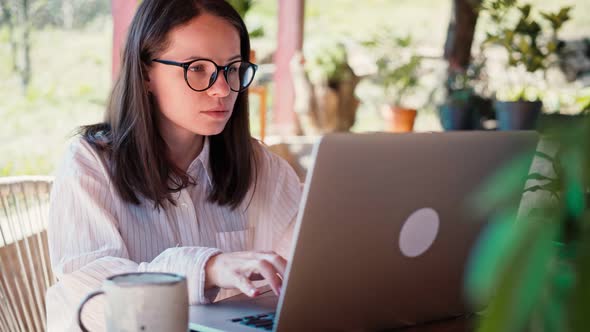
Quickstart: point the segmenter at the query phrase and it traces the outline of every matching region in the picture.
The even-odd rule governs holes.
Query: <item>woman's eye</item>
[[[196,65],[198,66],[193,66],[189,67],[189,70],[192,72],[202,72],[204,69],[202,65]]]

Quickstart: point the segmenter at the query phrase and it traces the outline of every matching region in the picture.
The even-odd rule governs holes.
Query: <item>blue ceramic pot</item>
[[[444,104],[439,106],[439,110],[441,123],[443,128],[447,131],[454,130],[470,130],[474,129],[474,112],[473,108],[468,105],[464,105],[458,106],[452,105]]]
[[[494,105],[496,112],[496,116],[498,123],[498,129],[503,130],[532,130],[536,128],[537,122],[542,109],[542,101],[518,101],[514,102],[496,101]]]

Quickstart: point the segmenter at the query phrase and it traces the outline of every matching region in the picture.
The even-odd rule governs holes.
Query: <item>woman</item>
[[[190,303],[195,304],[211,302],[219,289],[238,289],[251,296],[257,296],[252,279],[262,276],[278,295],[287,260],[275,252],[281,246],[283,255],[289,247],[290,234],[300,198],[300,184],[293,170],[282,160],[269,152],[250,136],[246,88],[251,82],[257,67],[247,61],[250,47],[246,27],[237,13],[224,0],[143,0],[131,24],[123,57],[120,77],[113,90],[104,123],[83,127],[80,137],[74,140],[56,177],[52,194],[48,235],[52,265],[59,282],[47,292],[48,330],[60,331],[71,328],[76,307],[86,293],[99,287],[103,279],[113,274],[137,271],[162,271],[178,273],[187,277]],[[98,299],[88,305],[84,322],[93,330],[102,329],[104,318]]]

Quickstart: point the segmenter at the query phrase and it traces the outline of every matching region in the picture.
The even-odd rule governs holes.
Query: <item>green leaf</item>
[[[511,44],[514,39],[515,33],[513,30],[507,29],[505,31],[504,29],[505,42],[509,44]]]
[[[552,28],[555,31],[559,30],[563,25],[566,22],[571,18],[569,14],[572,8],[571,6],[562,7],[558,12],[553,13],[545,12],[540,13],[543,18],[550,23]]]
[[[518,243],[515,238],[516,234],[513,230],[514,220],[514,214],[502,214],[494,217],[481,234],[473,250],[469,262],[467,272],[467,276],[465,284],[467,293],[473,303],[480,304],[488,302],[492,296],[494,290],[497,286],[499,276],[506,268],[506,257],[512,255]]]
[[[259,38],[264,37],[265,31],[264,32],[264,27],[260,26],[250,31],[249,32],[249,37],[252,38]]]
[[[581,217],[586,207],[585,190],[582,184],[584,183],[583,172],[581,166],[583,162],[582,156],[580,152],[576,150],[571,149],[563,154],[563,163],[565,170],[565,197],[567,209],[575,218]]]
[[[250,10],[254,2],[253,0],[228,0],[228,1],[234,8],[242,18],[244,18],[249,10]]]
[[[521,331],[526,325],[535,305],[542,295],[544,286],[548,276],[548,265],[555,256],[556,252],[553,242],[558,232],[557,223],[547,223],[542,220],[526,220],[515,224],[514,235],[509,240],[513,243],[512,251],[500,258],[507,264],[496,273],[490,271],[490,278],[497,278],[495,284],[495,293],[478,330],[480,332],[513,331]],[[493,245],[489,244],[491,250]]]
[[[556,15],[563,21],[564,21],[570,18],[569,12],[570,13],[573,7],[571,6],[565,6],[560,9],[558,14]]]
[[[519,47],[519,51],[526,54],[527,53],[530,51],[530,46],[526,39],[525,38],[521,38],[518,45]]]
[[[407,36],[399,38],[400,37],[396,38],[395,37],[396,43],[398,46],[403,48],[408,47],[412,44],[412,39],[411,35],[407,35]]]
[[[523,19],[525,19],[530,15],[531,9],[531,5],[529,4],[524,5],[519,7],[518,8],[521,13]]]
[[[575,260],[575,269],[577,273],[575,292],[573,292],[571,301],[568,308],[570,313],[569,318],[569,322],[572,328],[571,331],[578,332],[586,331],[590,325],[590,316],[588,313],[590,294],[590,234],[587,229],[589,217],[587,214],[584,219],[586,224],[586,228],[580,237],[578,254]]]
[[[528,27],[528,32],[532,40],[536,40],[536,38],[542,30],[541,26],[536,21],[532,21]]]
[[[557,29],[559,24],[557,15],[550,13],[548,13],[540,12],[541,17],[548,21],[551,25],[552,29],[556,30]]]

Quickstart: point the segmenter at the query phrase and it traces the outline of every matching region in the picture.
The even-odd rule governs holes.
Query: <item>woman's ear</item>
[[[150,75],[150,68],[146,65],[142,65],[142,66],[141,70],[145,88],[149,91],[153,91],[151,90]]]
[[[149,75],[149,71],[146,71],[144,74],[144,85],[146,90],[151,93],[153,91],[152,88],[152,84]]]

